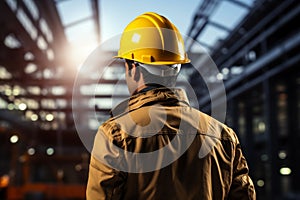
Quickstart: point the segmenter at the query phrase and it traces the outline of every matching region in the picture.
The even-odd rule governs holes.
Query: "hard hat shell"
[[[185,51],[183,38],[173,23],[172,23],[166,18],[158,14],[152,12],[148,12],[139,16],[129,23],[123,32],[120,42],[120,47],[118,53],[116,57],[126,59],[133,60],[141,63],[155,65],[165,65],[180,64],[189,63],[190,61]]]

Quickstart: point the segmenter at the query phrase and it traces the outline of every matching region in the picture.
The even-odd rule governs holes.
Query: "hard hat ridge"
[[[184,42],[181,35],[175,25],[166,18],[165,17],[153,12],[147,12],[137,17],[131,22],[127,26],[124,30],[121,37],[120,46],[117,57],[120,58],[132,60],[141,63],[153,65],[163,65],[182,64],[190,62],[184,49]]]

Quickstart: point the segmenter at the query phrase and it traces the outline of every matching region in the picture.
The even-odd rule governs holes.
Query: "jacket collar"
[[[144,106],[156,104],[162,104],[170,106],[174,105],[183,104],[187,105],[185,106],[189,106],[189,102],[186,95],[185,91],[181,89],[173,88],[171,89],[163,87],[161,88],[157,88],[149,90],[148,91],[136,94],[127,99],[126,99],[119,104],[114,108],[110,111],[112,116],[116,116],[122,114],[132,111]]]

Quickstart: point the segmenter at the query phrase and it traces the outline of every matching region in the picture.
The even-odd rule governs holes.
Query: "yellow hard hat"
[[[152,12],[148,12],[139,16],[129,23],[125,29],[121,37],[120,43],[120,47],[118,53],[116,57],[126,59],[133,60],[141,63],[153,65],[165,65],[180,64],[189,63],[190,61],[185,51],[184,42],[182,37],[175,25],[166,18],[158,14]]]

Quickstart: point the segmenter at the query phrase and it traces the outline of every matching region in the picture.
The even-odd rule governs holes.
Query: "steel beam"
[[[288,39],[283,42],[275,47],[255,62],[250,64],[251,65],[246,66],[244,72],[239,76],[231,79],[225,82],[225,87],[227,91],[231,89],[231,88],[247,78],[248,77],[264,67],[271,62],[276,59],[279,58],[290,51],[294,48],[299,46],[300,44],[300,33],[296,33]],[[200,106],[204,106],[210,102],[210,99],[217,98],[217,97],[221,92],[221,90],[216,90],[211,93],[211,98],[210,97],[203,98],[199,103]]]
[[[234,41],[233,45],[230,48],[226,54],[220,57],[214,58],[214,56],[215,52],[212,53],[212,56],[218,66],[224,62],[228,60],[230,60],[229,57],[236,52],[241,52],[239,49],[244,46],[248,46],[249,45],[245,45],[254,35],[260,32],[265,29],[266,25],[272,21],[276,17],[282,13],[287,7],[291,5],[292,1],[285,1],[281,4],[275,9],[271,11],[268,15],[261,20],[252,28],[245,34],[242,35],[239,41],[239,42]],[[255,15],[258,13],[256,11],[261,9],[261,7],[265,0],[259,3],[254,7],[245,19],[251,19],[251,17],[249,16]],[[238,32],[237,28],[232,32]],[[230,35],[226,38],[231,38],[232,35]],[[215,50],[219,52],[220,49]],[[244,22],[240,23],[244,25]],[[254,42],[255,39],[251,41]],[[286,18],[286,16],[283,17]]]

